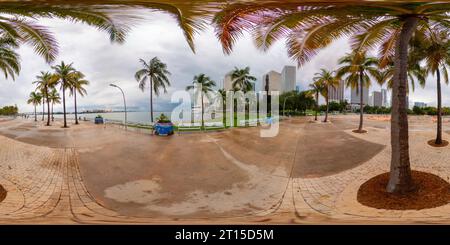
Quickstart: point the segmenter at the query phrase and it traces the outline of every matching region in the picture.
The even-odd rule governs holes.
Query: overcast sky
[[[194,75],[204,73],[211,77],[221,87],[223,76],[236,66],[241,67],[250,66],[252,74],[257,77],[259,83],[263,74],[271,70],[280,71],[284,65],[295,65],[296,63],[287,57],[284,42],[279,42],[267,52],[263,53],[257,50],[248,36],[240,39],[231,56],[224,55],[212,29],[207,29],[196,37],[196,54],[192,53],[176,23],[168,15],[159,13],[152,13],[148,20],[134,27],[127,37],[125,44],[111,44],[107,34],[83,24],[76,24],[60,20],[41,20],[42,24],[48,26],[55,35],[60,47],[60,51],[56,64],[63,60],[68,63],[73,62],[74,67],[83,72],[91,83],[87,88],[88,93],[86,97],[78,99],[79,111],[96,108],[101,109],[118,108],[122,107],[122,99],[118,90],[108,86],[112,82],[122,87],[126,94],[129,106],[144,110],[148,109],[149,94],[148,90],[144,93],[138,89],[137,83],[134,79],[134,73],[140,68],[139,57],[149,61],[152,57],[157,56],[165,63],[172,74],[170,78],[172,85],[168,94],[155,98],[155,110],[164,110],[169,107],[170,97],[171,92],[184,88],[191,83]],[[29,112],[33,110],[32,106],[26,104],[29,93],[35,89],[32,83],[40,71],[46,71],[51,69],[49,65],[28,46],[22,46],[20,50],[22,71],[15,81],[6,80],[1,76],[0,89],[0,106],[17,104],[21,112]],[[297,84],[302,90],[307,88],[314,74],[321,68],[336,69],[338,58],[350,51],[346,40],[339,40],[328,48],[320,52],[311,62],[297,70]],[[410,95],[410,105],[415,101],[422,101],[434,105],[436,100],[435,91],[436,86],[433,78],[429,76],[425,90],[417,87],[415,92]],[[445,105],[450,106],[450,88],[443,84],[443,100]],[[68,110],[72,111],[73,99],[69,98],[67,104]],[[56,106],[54,111],[62,111],[61,106]],[[371,90],[380,90],[379,86],[373,86]],[[345,91],[348,99],[349,91]]]

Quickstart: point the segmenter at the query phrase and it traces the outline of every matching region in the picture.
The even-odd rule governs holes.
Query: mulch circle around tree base
[[[358,202],[366,206],[367,206],[379,209],[398,210],[418,210],[438,207],[450,203],[450,184],[438,176],[428,173],[416,171],[412,171],[412,175],[413,181],[417,188],[415,191],[405,194],[392,194],[387,192],[386,189],[389,179],[389,173],[386,173],[376,176],[362,184],[357,194],[357,198]]]
[[[431,140],[429,140],[428,143],[430,146],[437,147],[444,147],[449,145],[449,142],[445,140],[442,140],[442,144],[435,144],[435,139]]]
[[[367,133],[367,131],[365,130],[352,130],[352,132],[357,133],[364,134],[362,133]]]
[[[6,198],[7,192],[3,187],[3,186],[0,185],[0,202],[1,202]]]

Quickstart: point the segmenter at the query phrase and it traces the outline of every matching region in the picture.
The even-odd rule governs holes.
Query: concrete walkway
[[[357,122],[355,116],[335,116],[332,123],[310,123],[308,118],[293,119],[281,123],[279,136],[272,138],[259,138],[259,128],[235,129],[222,132],[193,134],[169,137],[159,137],[125,131],[114,127],[97,126],[86,123],[66,129],[59,128],[59,124],[48,128],[32,121],[17,120],[0,123],[0,142],[5,147],[0,148],[0,183],[8,192],[6,199],[0,203],[0,223],[169,223],[356,223],[397,222],[401,223],[426,222],[444,223],[450,220],[450,205],[428,210],[414,211],[395,211],[379,210],[362,206],[356,200],[356,193],[360,184],[377,174],[388,171],[390,154],[388,122],[366,119],[368,134],[355,134],[350,131]],[[450,152],[448,148],[431,148],[425,142],[434,136],[432,119],[417,118],[411,125],[411,160],[414,169],[430,172],[448,180],[450,172],[449,164]]]

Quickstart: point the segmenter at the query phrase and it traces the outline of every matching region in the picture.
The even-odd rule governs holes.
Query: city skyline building
[[[373,91],[371,95],[370,96],[369,101],[369,105],[372,106],[382,107],[383,105],[383,99],[382,92],[380,91]]]
[[[414,102],[414,107],[424,108],[428,106],[427,105],[425,102]]]
[[[360,88],[357,89],[353,88],[351,90],[351,98],[350,103],[352,107],[352,108],[356,109],[360,108],[360,98],[361,100]],[[369,99],[369,88],[367,87],[363,87],[363,105],[368,105]]]
[[[329,87],[329,101],[332,102],[332,101],[337,102],[342,102],[345,100],[344,96],[345,86],[345,82],[342,80],[341,80],[338,87],[336,88]]]

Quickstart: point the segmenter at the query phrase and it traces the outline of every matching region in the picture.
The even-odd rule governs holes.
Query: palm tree
[[[374,57],[368,57],[365,52],[354,52],[343,57],[339,60],[339,64],[343,66],[337,70],[337,77],[344,77],[346,84],[346,86],[356,90],[360,97],[360,119],[358,128],[355,132],[361,133],[365,131],[363,131],[363,123],[364,103],[363,99],[364,93],[364,87],[370,87],[371,84],[370,77],[373,77],[379,81],[381,76],[378,65],[378,59]]]
[[[35,121],[37,121],[37,116],[36,107],[41,103],[42,99],[42,95],[40,93],[36,92],[31,92],[29,96],[29,98],[27,102],[29,104],[33,104],[34,106]]]
[[[320,73],[316,73],[314,78],[312,79],[315,81],[322,84],[321,95],[325,98],[326,106],[326,110],[325,117],[323,122],[327,122],[328,118],[329,104],[329,90],[332,89],[336,89],[339,85],[339,81],[341,80],[335,76],[334,72],[325,69],[321,69]]]
[[[54,120],[54,116],[53,110],[54,104],[59,104],[61,103],[61,99],[59,94],[56,89],[56,88],[53,87],[51,91],[49,93],[49,99],[51,103],[51,117],[53,122]]]
[[[244,92],[244,93],[253,90],[253,85],[252,81],[256,81],[258,79],[250,74],[250,67],[246,67],[242,69],[235,67],[231,74],[232,83],[232,87],[236,90]]]
[[[70,89],[72,83],[77,74],[76,70],[72,67],[72,63],[70,64],[65,64],[62,60],[61,64],[51,67],[53,68],[55,72],[54,77],[55,75],[55,79],[60,85],[60,89],[62,90],[63,98],[63,104],[64,128],[67,128],[66,111],[65,95],[65,91],[66,89]]]
[[[414,37],[416,41],[413,45],[414,49],[413,54],[421,59],[425,60],[426,66],[426,74],[431,74],[436,76],[437,90],[437,130],[435,142],[436,145],[443,145],[442,134],[442,102],[441,79],[441,74],[443,75],[444,81],[447,85],[449,82],[449,77],[447,68],[450,64],[450,41],[448,37],[449,33],[446,31],[439,32],[427,31],[431,29],[425,29],[425,31]]]
[[[223,126],[226,127],[226,93],[228,92],[223,89],[219,89],[218,92],[218,98],[220,99],[222,107]]]
[[[235,67],[231,74],[232,84],[233,90],[236,91],[241,91],[244,93],[248,93],[246,92],[251,91],[254,89],[254,84],[251,82],[257,80],[257,78],[251,75],[250,74],[250,67],[246,67],[242,69]],[[249,115],[248,110],[249,106],[248,105],[248,101],[246,98],[245,103],[245,120],[247,125]],[[236,99],[234,105],[235,103],[234,110],[235,108],[235,113],[237,113],[237,103]]]
[[[135,79],[139,84],[139,88],[144,92],[148,80],[148,84],[150,92],[150,105],[151,123],[154,123],[153,116],[153,91],[157,97],[161,88],[163,89],[164,93],[167,93],[167,86],[170,86],[170,82],[168,78],[171,74],[167,69],[167,65],[159,60],[158,57],[153,57],[148,63],[142,59],[139,60],[143,67],[142,69],[138,70],[135,74]]]
[[[315,81],[308,86],[312,89],[309,91],[315,95],[315,116],[314,120],[317,121],[317,116],[319,109],[319,94],[322,94],[322,90],[324,89],[323,83],[320,81]]]
[[[75,118],[75,124],[79,124],[77,114],[77,93],[82,96],[82,97],[86,95],[87,93],[86,89],[83,87],[89,85],[89,81],[88,81],[84,79],[85,75],[78,71],[74,74],[72,82],[70,84],[70,95],[73,95],[74,97]]]
[[[208,95],[209,92],[213,91],[213,87],[216,86],[215,82],[209,78],[209,77],[204,74],[201,74],[194,76],[192,83],[195,85],[190,85],[186,87],[186,90],[190,90],[197,89],[196,93],[197,92],[200,93],[201,99],[201,111],[202,109],[201,116],[201,126],[204,130],[204,95]]]
[[[51,87],[52,89],[56,82],[55,77],[49,72],[42,72],[41,70],[41,74],[37,76],[36,77],[37,80],[32,83],[37,85],[36,90],[40,90],[43,97],[43,119],[41,120],[44,120],[44,111],[45,106],[44,102],[46,101],[47,103],[47,110],[48,114],[47,121],[47,126],[50,126],[50,104],[49,93],[49,91]],[[45,101],[44,100],[45,97]]]
[[[328,3],[311,1],[293,2],[282,5],[275,2],[259,3],[237,3],[225,5],[222,10],[214,16],[213,21],[216,27],[216,34],[222,44],[225,53],[230,53],[236,40],[243,32],[248,30],[255,34],[255,39],[260,49],[267,50],[277,40],[287,38],[288,54],[301,65],[310,60],[317,52],[343,36],[352,36],[352,43],[353,49],[359,52],[375,47],[380,47],[380,65],[382,69],[389,58],[393,57],[395,68],[392,90],[391,133],[391,165],[390,178],[386,190],[390,193],[404,193],[416,189],[412,180],[409,153],[409,142],[408,121],[406,99],[409,42],[415,30],[421,26],[427,26],[438,29],[447,30],[449,25],[450,4],[445,2],[422,2],[356,1],[350,1],[332,2]]]

